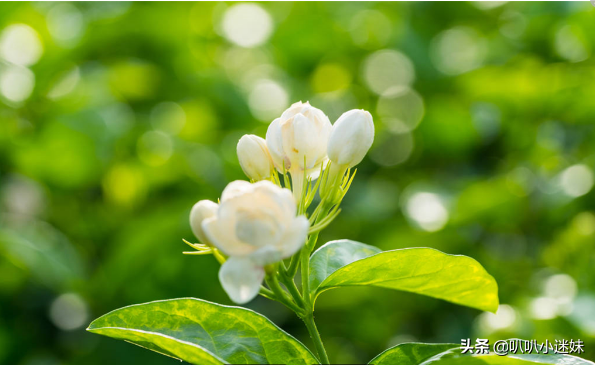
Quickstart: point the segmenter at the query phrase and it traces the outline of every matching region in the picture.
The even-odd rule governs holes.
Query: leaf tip
[[[97,330],[97,324],[96,326],[97,318],[90,323],[89,324],[85,330],[89,332],[95,332],[93,331]]]
[[[492,293],[482,305],[477,307],[476,308],[489,312],[496,314],[499,308],[500,303],[497,291],[494,293]]]
[[[496,314],[497,310],[498,312],[499,305],[499,301],[497,297],[496,300],[494,304],[490,305],[490,307],[488,309],[489,312]]]
[[[494,283],[495,288],[494,293],[494,297],[488,310],[493,313],[494,313],[495,315],[498,310],[500,304],[499,300],[498,291],[498,285],[495,279],[496,278],[491,277]]]

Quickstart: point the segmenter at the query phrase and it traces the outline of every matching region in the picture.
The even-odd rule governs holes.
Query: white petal
[[[329,161],[328,157],[325,156],[325,157],[321,163],[313,167],[308,169],[305,171],[308,177],[312,179],[313,181],[317,179],[320,175],[321,171],[321,164],[325,170]]]
[[[263,266],[277,262],[282,261],[282,253],[275,247],[271,245],[266,246],[262,247],[255,251],[249,256],[252,261],[258,265]]]
[[[283,156],[284,156],[280,124],[282,119],[277,118],[270,124],[267,130],[266,137],[266,143],[276,168],[282,173],[283,161]],[[289,166],[284,166],[287,168]]]
[[[287,189],[288,188],[284,188],[278,193],[278,197],[281,202],[286,214],[290,217],[294,217],[296,215],[297,211],[297,206],[291,190]]]
[[[257,265],[252,261],[245,257],[238,257],[232,256],[223,264],[219,272],[219,279],[223,288],[229,296],[232,301],[239,304],[243,304],[248,302],[258,295],[265,273],[263,267]]]
[[[322,161],[326,159],[326,150],[328,138],[330,134],[331,124],[328,118],[321,110],[311,106],[308,102],[304,103],[299,102],[294,104],[283,113],[281,117],[272,122],[267,132],[267,145],[276,166],[279,170],[282,163],[287,170],[309,170],[315,167],[319,168]],[[306,160],[306,166],[303,165]]]
[[[228,184],[224,190],[223,190],[221,198],[221,202],[223,202],[234,197],[241,195],[252,190],[252,185],[250,182],[242,180],[237,180]]]
[[[193,232],[195,236],[199,239],[200,243],[209,244],[209,241],[205,235],[202,226],[202,222],[206,219],[215,216],[217,212],[219,205],[209,200],[201,200],[194,205],[191,211],[190,216],[190,225]]]
[[[259,206],[253,206],[246,209],[237,209],[235,219],[235,226],[229,227],[235,230],[235,235],[239,241],[249,244],[255,247],[259,247],[273,244],[279,241],[284,228],[282,217],[279,217],[279,209],[269,209],[270,204],[266,204],[266,202],[257,202],[253,204],[262,204]]]
[[[262,180],[264,181],[260,181],[253,184],[254,190],[259,191],[257,190],[262,190],[275,191],[275,188],[279,188],[278,186],[270,181],[266,180]]]
[[[370,113],[364,110],[350,110],[339,117],[333,126],[329,139],[328,146],[328,156],[333,163],[348,167],[352,167],[358,164],[364,157],[372,145],[374,137],[374,126],[372,117]]]
[[[254,184],[254,190],[265,195],[266,197],[271,199],[281,210],[281,214],[283,215],[283,218],[292,218],[296,215],[297,209],[296,203],[290,190],[285,188],[281,188],[269,181],[261,181]]]
[[[285,233],[280,242],[281,248],[282,258],[286,258],[291,256],[301,249],[301,248],[305,243],[309,227],[309,220],[304,216],[299,216],[293,219],[291,225],[287,229]]]
[[[292,216],[289,216],[285,211],[289,209],[284,207],[278,196],[283,189],[268,181],[262,181],[254,184],[252,191],[232,197],[221,203],[217,218],[219,227],[215,227],[213,234],[223,236],[225,241],[220,239],[218,244],[227,246],[225,250],[236,250],[238,245],[252,245],[251,251],[259,247],[278,242]],[[240,255],[246,253],[232,253],[232,255]]]
[[[309,102],[303,103],[300,101],[291,105],[288,109],[283,112],[280,118],[282,120],[286,120],[291,118],[297,114],[300,113],[304,112],[310,108],[311,108]]]
[[[229,222],[221,221],[216,217],[212,217],[202,221],[202,227],[207,240],[227,255],[247,255],[253,252],[257,248],[242,242],[236,239],[235,234],[234,224],[231,224],[231,227],[223,226]]]
[[[305,159],[308,165],[313,164],[318,158],[318,138],[316,125],[301,113],[296,115],[291,119],[282,124],[282,133],[284,152],[291,162],[291,167],[296,168],[298,165],[303,171]]]
[[[258,181],[270,177],[273,167],[273,163],[270,154],[266,145],[266,141],[262,138],[254,135],[244,135],[239,139],[237,146],[237,154],[240,165],[245,174],[251,179]]]

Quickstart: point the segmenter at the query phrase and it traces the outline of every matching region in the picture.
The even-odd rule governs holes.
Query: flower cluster
[[[196,250],[187,254],[214,254],[222,264],[219,275],[222,286],[234,302],[246,303],[263,291],[269,291],[261,285],[267,274],[282,271],[285,277],[294,277],[300,261],[294,257],[287,268],[281,261],[294,255],[306,245],[308,255],[314,247],[316,238],[309,240],[330,223],[339,211],[338,207],[354,176],[349,170],[361,161],[371,146],[374,138],[374,127],[371,114],[363,110],[351,110],[343,114],[333,125],[322,111],[306,103],[297,102],[269,125],[265,139],[254,135],[244,135],[236,146],[241,169],[253,182],[239,181],[231,182],[223,191],[219,204],[206,200],[198,201],[191,210],[190,224],[195,235],[202,244],[187,243]],[[318,207],[309,215],[308,208],[314,199],[317,190],[320,197]]]

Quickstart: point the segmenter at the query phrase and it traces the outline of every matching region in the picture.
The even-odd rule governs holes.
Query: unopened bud
[[[334,124],[332,128],[328,144],[328,157],[335,166],[343,166],[347,168],[351,168],[361,162],[373,143],[374,135],[374,126],[372,117],[370,113],[364,110],[358,110],[354,109],[344,113],[339,118]]]
[[[242,169],[249,178],[256,181],[264,180],[270,177],[273,170],[273,163],[267,147],[266,142],[263,138],[253,135],[243,135],[240,139],[237,145],[237,154]]]
[[[190,222],[191,228],[195,236],[199,239],[200,243],[205,244],[212,246],[212,245],[207,238],[202,227],[202,222],[206,219],[215,216],[219,207],[218,204],[209,200],[201,200],[194,205],[191,211],[190,216]]]

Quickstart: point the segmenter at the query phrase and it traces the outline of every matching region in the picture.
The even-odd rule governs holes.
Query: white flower
[[[190,225],[193,232],[195,236],[199,239],[200,243],[205,244],[211,245],[211,244],[205,235],[202,226],[202,222],[207,218],[215,216],[219,206],[215,203],[209,200],[201,200],[194,205],[191,211],[190,216]]]
[[[223,287],[233,301],[240,304],[248,302],[258,294],[265,273],[264,266],[291,256],[301,248],[305,242],[309,226],[309,220],[303,216],[296,216],[297,207],[291,193],[288,189],[281,188],[269,181],[264,180],[253,184],[245,181],[235,181],[229,184],[222,193],[221,201],[216,215],[203,221],[202,227],[209,241],[224,253],[231,257],[222,265],[219,276]]]
[[[361,162],[373,143],[374,137],[374,126],[372,117],[370,113],[364,110],[358,110],[354,109],[344,113],[339,118],[334,124],[332,128],[328,144],[328,154],[329,158],[333,164],[343,167],[350,168]]]
[[[328,160],[327,155],[327,144],[332,126],[327,116],[320,110],[311,106],[308,102],[304,103],[299,102],[294,104],[283,113],[280,118],[276,119],[269,125],[266,136],[266,142],[276,168],[282,172],[283,165],[292,174],[306,173],[309,177],[316,178],[320,171],[320,165]]]
[[[273,163],[267,147],[266,142],[263,138],[253,135],[243,135],[240,139],[237,145],[237,154],[242,169],[249,178],[257,181],[269,178],[273,169]]]

